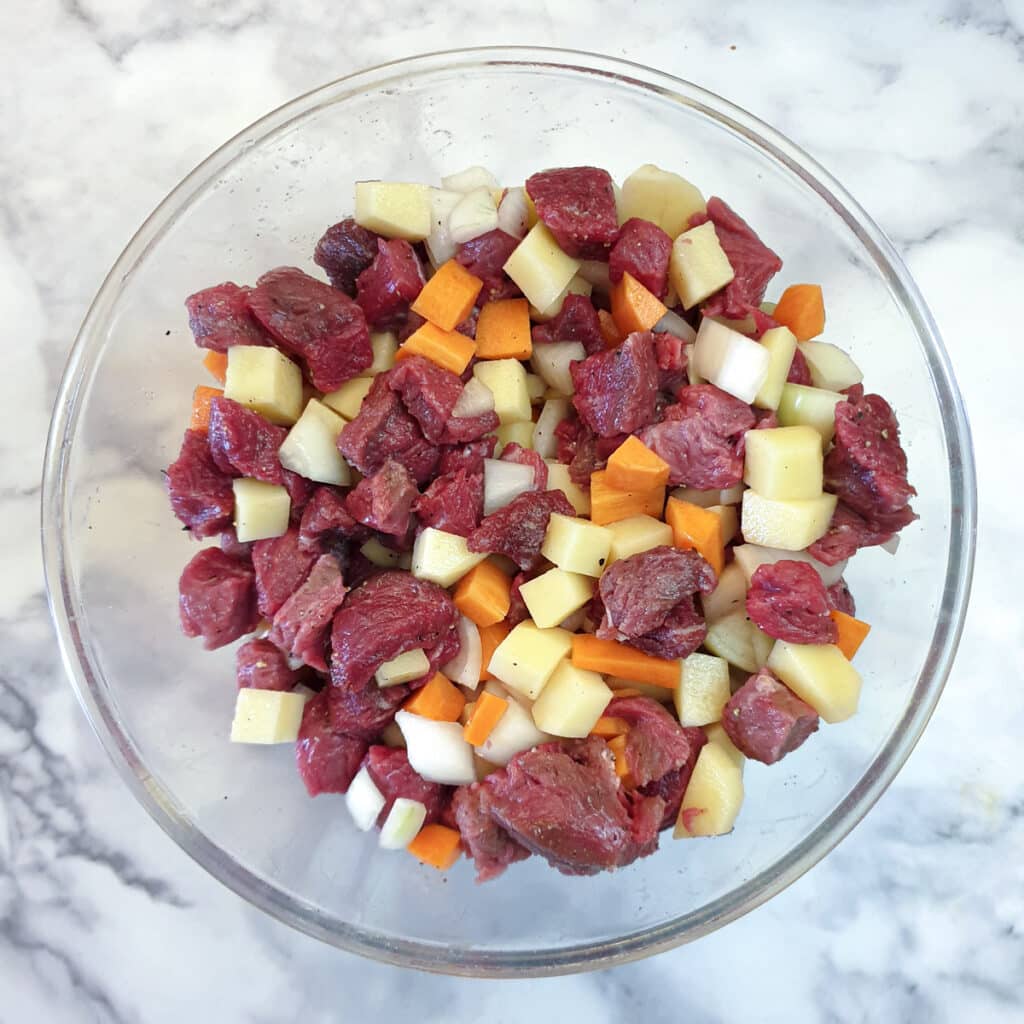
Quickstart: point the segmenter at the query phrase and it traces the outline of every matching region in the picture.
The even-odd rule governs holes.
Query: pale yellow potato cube
[[[556,627],[573,613],[588,603],[593,598],[593,583],[592,578],[558,568],[553,568],[520,586],[520,594],[535,624],[540,628]]]
[[[801,645],[779,640],[775,644],[766,665],[799,697],[814,708],[825,721],[831,724],[847,720],[857,711],[861,686],[861,676],[836,645]]]
[[[781,326],[765,331],[759,342],[769,353],[769,362],[768,371],[764,381],[753,400],[753,404],[759,408],[775,410],[779,405],[797,345],[797,339],[787,327]]]
[[[282,443],[278,451],[278,457],[282,467],[314,481],[346,487],[351,481],[351,469],[337,448],[337,439],[346,421],[334,411],[315,399],[309,399],[305,409]]]
[[[224,396],[260,413],[273,424],[289,426],[297,421],[303,409],[303,380],[300,368],[275,348],[267,346],[239,346],[228,348]]]
[[[357,377],[348,381],[335,391],[325,394],[322,399],[323,403],[345,419],[351,421],[358,416],[362,403],[373,384],[373,379],[369,377]]]
[[[743,802],[744,792],[742,771],[733,758],[720,744],[707,743],[701,749],[685,792],[674,832],[674,838],[684,838],[723,835],[731,832]]]
[[[818,341],[806,341],[799,344],[799,349],[803,354],[808,366],[814,387],[837,392],[841,392],[863,380],[863,374],[858,366],[844,350],[830,343]]]
[[[742,507],[742,534],[748,543],[800,552],[826,533],[837,502],[835,494],[823,494],[811,499],[786,501],[770,499],[749,489],[744,492]]]
[[[541,730],[552,735],[567,738],[582,738],[588,735],[612,699],[612,692],[599,673],[577,668],[567,660],[562,660],[556,668],[532,708],[533,721]]]
[[[645,164],[628,176],[623,183],[618,201],[618,215],[622,224],[633,216],[659,225],[673,239],[685,230],[692,215],[706,210],[706,203],[700,191],[691,183],[677,174],[663,170],[652,164]]]
[[[835,429],[835,409],[838,403],[847,400],[847,396],[838,393],[804,385],[787,383],[783,386],[782,395],[777,410],[778,420],[781,426],[806,425],[812,427],[821,435],[823,443],[827,445],[833,438]]]
[[[720,746],[729,756],[742,772],[745,765],[746,759],[745,755],[734,745],[720,722],[716,722],[705,727],[705,732],[708,742]]]
[[[369,540],[361,546],[360,550],[364,557],[373,564],[385,568],[409,569],[411,565],[411,554],[407,552],[400,552],[385,546],[375,537]]]
[[[563,570],[599,578],[607,565],[613,536],[608,528],[595,525],[585,520],[553,513],[550,518],[542,549],[543,556]]]
[[[823,492],[823,457],[820,433],[808,426],[792,426],[769,429],[747,431],[745,437],[745,457],[744,480],[753,491],[771,500],[805,500],[815,498]]]
[[[558,441],[555,430],[560,423],[570,415],[571,403],[567,398],[555,398],[545,401],[538,418],[533,428],[532,443],[533,450],[537,451],[544,459],[552,459],[557,455]],[[543,384],[542,379],[533,375],[528,375],[538,380]]]
[[[707,509],[717,515],[721,523],[722,540],[725,545],[731,542],[738,533],[739,525],[739,516],[735,505],[712,505]]]
[[[443,587],[450,587],[476,565],[487,557],[486,553],[470,552],[464,537],[442,531],[432,527],[426,527],[415,540],[412,555],[411,572],[415,577],[433,582]]]
[[[355,184],[355,209],[354,218],[359,225],[389,238],[400,238],[412,242],[424,240],[430,232],[432,207],[429,187],[421,184],[373,181],[362,181]]]
[[[394,366],[398,343],[397,335],[392,331],[385,332],[372,332],[370,337],[373,359],[371,365],[361,372],[360,377],[373,377],[390,369]]]
[[[430,670],[430,662],[422,648],[416,648],[399,655],[392,659],[381,664],[376,671],[375,676],[378,687],[384,688],[389,686],[401,684],[420,678]]]
[[[745,607],[741,606],[736,610],[708,623],[707,633],[703,646],[712,653],[724,659],[736,667],[748,672],[755,672],[760,666],[754,647],[753,633],[754,627],[746,616]]]
[[[238,690],[230,737],[231,742],[255,744],[274,744],[295,742],[299,732],[306,699],[301,693],[265,690],[246,687]]]
[[[524,367],[517,359],[480,360],[474,367],[474,377],[487,387],[494,396],[494,408],[502,425],[521,421],[530,423],[532,437],[532,405]]]
[[[759,669],[767,663],[775,644],[775,639],[764,632],[754,623],[750,620],[751,634],[751,641],[754,658]]]
[[[531,621],[527,620],[517,625],[498,646],[492,655],[489,665],[489,671],[508,688],[531,700],[535,700],[540,694],[560,661],[568,655],[572,645],[571,634],[565,630],[557,628],[540,629]]]
[[[692,308],[733,280],[735,272],[721,246],[713,223],[709,221],[681,233],[674,241],[670,261],[670,279],[678,294],[685,310]]]
[[[546,460],[548,467],[548,490],[561,490],[580,516],[589,516],[591,508],[589,491],[582,488],[571,479],[568,466],[550,459]]]
[[[718,579],[715,589],[709,594],[702,594],[700,598],[707,622],[722,618],[732,612],[745,609],[745,600],[748,587],[748,579],[741,566],[734,561],[726,565]]]
[[[514,443],[528,449],[532,447],[534,432],[534,424],[529,421],[501,424],[494,432],[497,439],[496,451],[499,455],[507,444]]]
[[[238,539],[242,543],[281,536],[288,531],[290,512],[290,495],[284,487],[248,478],[239,478],[232,481],[235,505],[234,523]]]
[[[669,525],[651,516],[643,514],[629,517],[610,524],[606,528],[613,534],[608,560],[609,565],[618,560],[661,546],[673,546],[673,533]]]
[[[545,310],[552,306],[569,284],[579,269],[580,261],[569,256],[560,249],[552,234],[543,223],[539,222],[534,225],[512,253],[504,265],[504,270],[517,285],[531,304],[538,310]]]
[[[531,319],[537,322],[546,322],[552,319],[560,313],[566,297],[570,294],[575,294],[590,297],[593,292],[593,286],[591,282],[577,273],[553,303],[546,310],[539,310],[531,305],[530,310]]]
[[[729,664],[724,658],[698,653],[691,654],[682,660],[682,670],[679,684],[674,692],[676,712],[682,726],[701,726],[720,721],[723,709],[730,697],[730,683]]]

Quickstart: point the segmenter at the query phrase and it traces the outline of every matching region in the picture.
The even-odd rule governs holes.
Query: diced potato
[[[415,577],[431,581],[443,587],[450,587],[472,568],[488,556],[484,553],[470,552],[464,537],[442,531],[428,526],[420,533],[415,542],[412,554],[411,572]]]
[[[552,319],[560,313],[566,297],[570,294],[582,295],[589,298],[593,292],[593,286],[587,278],[577,273],[553,303],[546,310],[539,310],[532,306],[530,308],[531,319],[536,322],[546,322]]]
[[[587,576],[598,577],[602,574],[607,564],[613,536],[608,528],[595,525],[585,520],[565,516],[558,513],[552,513],[542,548],[543,556],[565,571],[580,573]]]
[[[814,387],[837,392],[841,392],[863,380],[863,373],[852,359],[844,350],[830,343],[818,341],[807,341],[799,344],[799,348],[807,362]]]
[[[484,516],[489,515],[508,504],[521,494],[534,489],[534,472],[533,467],[498,459],[485,459],[483,463],[484,471]]]
[[[580,265],[580,261],[570,257],[562,251],[546,226],[538,222],[531,229],[506,261],[503,269],[518,286],[531,304],[539,310],[545,310],[553,304],[576,274]]]
[[[708,742],[719,746],[726,752],[737,767],[742,771],[745,765],[746,757],[732,742],[719,721],[704,727]]]
[[[298,693],[249,688],[245,687],[238,690],[230,738],[231,742],[255,744],[272,744],[293,742],[297,739],[306,698]]]
[[[411,565],[411,553],[397,551],[383,545],[377,538],[373,537],[361,546],[360,551],[366,559],[373,564],[385,568],[409,569]]]
[[[746,431],[744,480],[751,489],[764,497],[775,500],[803,500],[815,498],[822,493],[823,479],[823,460],[821,438],[817,431],[807,425]]]
[[[557,667],[531,709],[536,726],[545,732],[555,736],[570,738],[582,738],[588,735],[612,699],[612,692],[599,673],[577,668],[565,659]]]
[[[588,603],[593,598],[593,583],[592,578],[558,568],[553,568],[520,586],[520,594],[536,626],[546,628],[557,626],[573,613]]]
[[[305,409],[279,448],[278,455],[282,467],[314,481],[346,487],[351,481],[351,470],[337,448],[337,439],[346,421],[335,412],[316,399],[309,399]]]
[[[637,515],[620,520],[607,526],[612,535],[612,540],[607,564],[611,564],[620,559],[660,546],[673,546],[673,530],[667,523],[648,515]]]
[[[516,359],[497,359],[478,362],[473,371],[475,378],[488,387],[494,396],[495,410],[502,424],[517,422],[530,422],[532,435],[532,405],[526,379],[526,372],[522,364]]]
[[[678,294],[684,308],[689,310],[733,280],[735,272],[721,246],[713,223],[709,221],[681,233],[674,240],[670,261],[670,279]]]
[[[782,395],[777,411],[777,416],[781,426],[807,425],[818,431],[826,445],[832,440],[835,430],[835,407],[839,402],[847,400],[846,396],[838,393],[808,386],[790,383],[786,383],[783,388]]]
[[[351,379],[345,383],[338,389],[323,396],[323,403],[345,419],[351,421],[358,416],[361,406],[373,383],[373,378],[364,376]]]
[[[547,399],[533,428],[533,449],[546,459],[554,458],[557,452],[557,438],[555,434],[555,429],[569,414],[572,405],[567,398]]]
[[[405,683],[423,677],[430,669],[430,662],[422,648],[417,648],[399,655],[392,659],[381,664],[375,674],[377,685],[382,688]]]
[[[682,838],[724,835],[732,830],[743,801],[744,793],[742,770],[731,755],[720,744],[707,743],[701,749],[685,792],[674,832],[674,838]]]
[[[827,566],[803,551],[789,551],[752,544],[734,546],[734,563],[740,567],[748,582],[759,565],[767,563],[773,563],[783,560],[797,560],[811,565],[819,574],[826,587],[833,585],[841,578],[846,565],[845,559],[834,566]]]
[[[493,683],[488,683],[486,688],[508,702],[508,707],[486,740],[476,749],[478,755],[492,765],[504,766],[516,754],[546,741],[551,738],[537,727],[529,710],[522,706],[509,691]]]
[[[775,639],[762,631],[758,626],[751,621],[751,642],[755,660],[759,668],[763,667],[767,662],[774,647]]]
[[[800,552],[826,533],[837,502],[835,494],[823,494],[811,499],[786,501],[769,499],[749,489],[744,493],[742,505],[742,533],[746,542]]]
[[[699,190],[687,180],[674,173],[663,170],[652,164],[645,164],[628,176],[623,183],[618,202],[620,224],[633,217],[644,219],[656,224],[674,239],[685,230],[692,214],[706,210],[706,203]]]
[[[288,531],[290,512],[290,497],[285,487],[247,478],[233,479],[235,510],[234,523],[238,539],[242,543],[281,536]]]
[[[694,653],[683,659],[680,682],[674,693],[677,714],[682,726],[701,726],[720,721],[723,709],[730,697],[730,683],[729,664],[725,659],[700,653]]]
[[[360,373],[362,377],[373,377],[390,369],[394,366],[398,343],[397,335],[392,331],[385,332],[373,332],[370,336],[371,346],[373,353],[373,360],[370,366]]]
[[[355,207],[354,220],[363,227],[389,238],[401,238],[413,242],[426,239],[431,229],[431,190],[426,186],[419,184],[373,181],[362,181],[355,184]]]
[[[571,650],[571,634],[565,630],[557,628],[539,628],[532,622],[528,620],[517,625],[493,652],[489,665],[489,672],[509,688],[532,701],[538,697],[558,664]]]
[[[763,383],[754,398],[753,404],[760,408],[774,410],[778,408],[797,344],[796,338],[788,328],[781,326],[765,331],[760,340],[760,344],[769,354],[769,362],[767,374]]]
[[[591,507],[589,492],[578,485],[571,479],[567,465],[548,459],[548,490],[561,490],[580,516],[589,516]]]
[[[770,354],[759,343],[709,318],[703,318],[698,332],[692,355],[695,368],[702,378],[746,403],[751,403],[766,379],[770,363]]]
[[[836,645],[799,645],[780,640],[776,642],[767,662],[768,667],[799,697],[812,706],[825,721],[831,724],[846,720],[856,712],[861,688],[861,676]]]
[[[714,590],[709,594],[702,594],[700,598],[706,620],[710,622],[722,618],[732,612],[745,609],[745,600],[748,587],[748,580],[742,568],[734,561],[727,565],[720,576]]]
[[[489,188],[481,187],[466,193],[452,209],[448,219],[448,230],[452,241],[457,244],[462,244],[494,230],[498,225],[498,213],[493,194]]]
[[[529,421],[501,424],[494,433],[497,439],[496,452],[500,454],[506,445],[513,443],[519,444],[523,448],[532,448],[534,424]]]
[[[709,651],[746,672],[755,672],[760,666],[754,647],[753,633],[754,627],[746,615],[745,606],[708,623],[708,629],[703,646]]]
[[[569,397],[575,393],[570,370],[571,363],[586,359],[586,352],[581,342],[574,341],[540,344],[534,347],[531,362],[538,375],[552,388],[561,395]]]
[[[275,348],[268,346],[239,346],[228,348],[224,396],[258,412],[273,424],[289,426],[297,421],[303,409],[303,380],[300,368]]]
[[[739,515],[734,505],[714,505],[707,509],[718,516],[721,523],[722,544],[729,544],[738,533],[739,525]]]
[[[534,373],[527,373],[527,389],[532,404],[535,405],[542,403],[547,389],[546,382],[538,375]]]

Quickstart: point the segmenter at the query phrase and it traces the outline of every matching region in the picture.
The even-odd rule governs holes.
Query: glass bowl
[[[937,329],[905,267],[879,228],[815,162],[767,125],[694,85],[621,60],[566,51],[504,47],[420,56],[360,72],[296,99],[234,137],[185,179],[141,227],[107,277],[73,346],[55,408],[45,465],[43,535],[49,600],[68,671],[92,726],[134,793],[161,827],[211,874],[274,917],[339,947],[398,964],[471,975],[544,975],[608,966],[695,939],[761,904],[809,869],[850,831],[892,780],[925,727],[949,671],[967,604],[974,542],[975,488],[968,423]],[[745,806],[731,836],[697,842],[664,840],[660,852],[616,873],[585,879],[565,878],[535,858],[480,887],[465,860],[445,875],[376,848],[375,837],[352,829],[339,797],[306,798],[289,748],[248,748],[227,742],[235,692],[231,649],[208,654],[178,631],[176,578],[195,547],[169,511],[161,472],[177,455],[193,387],[204,378],[187,326],[183,297],[222,280],[249,282],[276,264],[312,266],[313,245],[325,227],[351,211],[353,181],[366,178],[428,181],[471,164],[484,164],[510,185],[540,167],[586,164],[604,166],[618,180],[646,161],[676,170],[734,206],[785,259],[772,290],[805,279],[824,284],[830,339],[851,348],[870,385],[892,401],[902,425],[921,520],[906,530],[897,557],[875,548],[853,560],[847,579],[873,632],[857,661],[865,681],[860,713],[845,725],[827,726],[778,766],[748,765]]]

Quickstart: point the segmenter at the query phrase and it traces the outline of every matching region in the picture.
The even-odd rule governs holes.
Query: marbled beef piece
[[[681,601],[667,613],[665,619],[660,625],[645,633],[630,640],[630,645],[652,656],[667,659],[683,657],[697,649],[707,636],[707,626],[705,620],[695,601]]]
[[[210,547],[199,551],[184,568],[179,581],[179,611],[182,630],[189,637],[202,637],[206,649],[211,650],[227,645],[254,629],[260,620],[252,567],[225,554],[220,548]]]
[[[317,244],[313,261],[325,271],[332,285],[352,298],[356,297],[356,281],[360,274],[372,264],[378,251],[377,243],[380,236],[356,223],[353,218],[348,218],[328,228]]]
[[[377,252],[371,264],[359,274],[356,284],[357,292],[356,299],[365,316],[367,324],[374,330],[392,329],[402,324],[412,302],[416,299],[425,283],[424,273],[413,247],[405,240],[379,238],[377,242]]]
[[[491,435],[469,443],[443,448],[438,467],[438,474],[450,474],[462,469],[471,474],[483,474],[484,459],[493,457],[497,439]]]
[[[856,616],[856,607],[854,598],[845,580],[841,579],[827,589],[828,602],[831,609],[853,616]]]
[[[556,513],[575,517],[575,510],[561,490],[540,491],[531,491],[517,496],[512,502],[483,519],[479,526],[468,536],[467,544],[469,551],[502,554],[510,558],[523,570],[534,569],[540,560],[540,552],[551,514]]]
[[[670,773],[683,770],[691,771],[704,738],[702,730],[682,727],[676,718],[658,702],[648,697],[614,698],[605,710],[605,715],[625,720],[630,725],[626,736],[625,755],[630,777],[638,789],[657,782]]]
[[[490,812],[490,790],[482,784],[457,787],[451,804],[456,827],[460,834],[463,848],[475,864],[478,882],[488,881],[501,875],[510,864],[526,859],[531,853],[497,823]]]
[[[587,355],[592,355],[606,351],[606,347],[597,312],[590,299],[585,296],[570,293],[567,294],[559,311],[553,318],[545,323],[535,325],[531,332],[533,342],[539,344],[577,341],[582,344]]]
[[[302,673],[292,669],[285,654],[270,640],[261,638],[248,641],[238,648],[236,654],[236,679],[238,687],[282,691],[291,691],[300,680]]]
[[[793,693],[765,667],[751,676],[731,698],[723,710],[722,725],[733,744],[748,757],[769,764],[775,763],[788,753],[799,747],[810,734],[817,730],[819,721],[817,712]]]
[[[518,239],[497,228],[460,245],[455,258],[467,271],[484,283],[478,301],[482,306],[484,302],[520,296],[519,287],[504,273],[503,266],[519,243]]]
[[[831,644],[836,642],[837,628],[829,613],[830,607],[827,592],[819,574],[812,566],[804,562],[784,559],[777,562],[762,564],[753,573],[746,598],[746,611],[751,621],[770,637],[796,644]]]
[[[298,768],[310,797],[323,793],[346,793],[359,768],[368,749],[364,739],[336,731],[332,726],[327,691],[322,691],[306,703],[296,747],[296,758]]]
[[[657,225],[639,218],[630,218],[621,226],[617,239],[610,252],[609,261],[609,279],[614,284],[619,283],[626,271],[659,299],[665,299],[668,289],[668,274],[673,239]]]
[[[394,536],[404,536],[409,530],[413,504],[419,496],[415,482],[405,467],[397,462],[388,459],[377,472],[363,479],[349,493],[346,499],[347,512],[358,522],[377,531]]]
[[[359,689],[344,689],[329,685],[325,691],[332,727],[347,735],[358,737],[367,742],[373,742],[379,739],[382,731],[394,720],[395,715],[411,691],[409,685],[395,685],[381,689],[372,678]]]
[[[286,428],[273,425],[258,413],[230,399],[221,396],[211,399],[208,432],[208,442],[212,458],[221,471],[232,476],[243,476],[278,485],[284,484],[283,470],[277,452],[289,432]]]
[[[194,536],[200,539],[212,536],[231,527],[234,509],[234,496],[231,478],[217,467],[210,452],[206,432],[190,430],[185,433],[178,459],[167,469],[166,480],[171,507],[177,517]]]
[[[440,821],[444,809],[451,799],[451,787],[425,780],[412,768],[405,750],[381,745],[371,745],[363,762],[372,780],[385,799],[385,804],[377,819],[377,825],[382,827],[396,799],[402,798],[418,801],[426,807],[425,825]]]
[[[537,452],[531,449],[526,449],[513,441],[504,446],[499,460],[520,464],[532,468],[534,479],[534,489],[540,491],[546,490],[548,483],[548,467],[542,456]]]
[[[637,431],[653,422],[659,383],[659,374],[655,351],[655,338],[651,332],[635,332],[615,349],[590,356],[584,360],[570,364],[570,371],[575,389],[573,404],[582,422],[597,435],[604,438]]]
[[[220,548],[231,557],[251,564],[253,542],[239,542],[234,525],[220,532]]]
[[[505,621],[509,627],[513,627],[531,617],[521,593],[522,585],[539,575],[538,570],[528,571],[521,571],[514,576],[510,589],[510,605]]]
[[[466,537],[476,529],[482,519],[484,489],[482,473],[471,473],[459,468],[456,472],[440,474],[415,501],[413,508],[422,525]]]
[[[219,352],[225,352],[234,345],[267,346],[271,344],[271,339],[249,311],[247,299],[251,289],[228,282],[196,292],[185,300],[191,331],[198,346]]]
[[[324,554],[317,560],[302,585],[292,593],[276,613],[270,639],[281,648],[319,672],[327,672],[328,668],[325,655],[325,645],[334,615],[343,602],[347,591],[337,559],[332,554]]]
[[[533,175],[526,182],[526,191],[536,207],[538,217],[551,232],[558,244],[569,256],[580,259],[608,260],[610,248],[618,236],[618,220],[612,179],[606,170],[585,166],[547,170]]]
[[[345,495],[326,485],[317,488],[304,509],[299,528],[299,546],[303,551],[320,554],[338,550],[348,539],[361,544],[371,535],[370,530],[354,519],[346,508]]]
[[[304,549],[301,544],[300,531],[292,526],[286,533],[277,537],[254,542],[252,559],[260,614],[272,620],[282,605],[304,582],[316,561],[316,553]]]
[[[812,379],[809,366],[803,354],[798,348],[794,354],[787,376],[787,382],[807,386],[812,386]]]
[[[668,332],[655,333],[655,353],[659,374],[659,391],[673,396],[688,380],[686,371],[688,363],[685,344],[682,339]]]

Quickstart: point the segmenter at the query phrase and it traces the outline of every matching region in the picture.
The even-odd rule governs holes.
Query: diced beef
[[[247,299],[251,289],[227,282],[200,291],[188,297],[185,302],[191,330],[198,346],[220,352],[225,352],[234,345],[265,346],[271,343],[266,333],[249,311]]]
[[[288,598],[303,584],[317,559],[316,553],[304,549],[300,542],[300,531],[292,526],[286,533],[278,537],[256,541],[253,546],[253,560],[259,612],[271,620]]]
[[[668,463],[671,469],[669,481],[671,485],[683,484],[699,489],[726,489],[739,483],[743,478],[744,462],[740,446],[745,431],[754,427],[755,417],[748,405],[710,384],[702,384],[681,388],[678,393],[678,404],[667,407],[662,421],[641,431],[638,435],[643,442]]]
[[[659,797],[664,803],[664,809],[659,831],[672,827],[675,823],[700,750],[706,741],[705,733],[701,728],[690,727],[683,729],[690,744],[691,757],[681,768],[671,770],[659,779],[637,788],[640,794],[651,797]]]
[[[803,354],[798,348],[794,353],[787,377],[787,382],[801,385],[812,386],[812,379],[809,366]]]
[[[483,474],[484,459],[492,457],[496,446],[496,437],[490,436],[469,443],[456,446],[446,447],[442,452],[438,468],[439,474],[449,474],[462,469],[471,474]]]
[[[752,307],[748,313],[753,322],[754,328],[751,336],[759,341],[767,331],[780,326],[778,322],[770,315],[766,313],[758,307]]]
[[[831,609],[853,616],[856,616],[856,603],[846,581],[842,578],[827,589],[828,602]]]
[[[689,775],[705,737],[700,729],[682,727],[674,716],[659,703],[648,697],[613,698],[605,711],[606,715],[624,720],[630,725],[626,736],[625,755],[630,777],[638,789],[660,782],[667,774],[684,771]]]
[[[507,623],[511,628],[531,617],[521,593],[521,586],[537,576],[539,572],[535,570],[528,572],[522,571],[516,574],[513,578],[510,590],[510,604],[506,619]]]
[[[465,336],[475,340],[476,333],[478,325],[478,313],[474,310],[463,321],[456,325],[455,330]]]
[[[349,493],[346,500],[347,511],[357,521],[373,529],[390,535],[403,536],[408,532],[413,503],[419,497],[415,482],[404,465],[388,459],[377,472],[363,479]]]
[[[317,488],[317,483],[285,468],[282,473],[284,487],[288,491],[290,502],[290,520],[294,525],[300,522],[306,506]]]
[[[299,532],[299,547],[304,551],[319,554],[337,550],[346,540],[365,540],[369,535],[369,530],[353,518],[347,510],[344,496],[329,486],[321,486],[316,489],[303,511]]]
[[[288,432],[286,428],[273,425],[258,413],[230,399],[215,396],[210,403],[208,435],[209,448],[214,461],[222,472],[235,476],[251,477],[271,484],[282,485],[283,471],[278,456],[278,451]]]
[[[285,601],[276,614],[270,637],[273,642],[307,665],[321,672],[326,672],[328,668],[325,655],[325,643],[335,613],[342,604],[347,591],[337,559],[333,555],[325,554],[319,558],[300,587]]]
[[[847,396],[850,402],[859,402],[864,398],[865,392],[863,383],[858,382],[845,389],[842,389],[841,393]]]
[[[425,318],[410,309],[402,323],[396,328],[396,332],[399,343],[403,343],[422,326],[426,322]]]
[[[196,538],[206,538],[232,526],[234,499],[231,478],[218,468],[212,457],[205,432],[190,430],[185,433],[178,459],[167,469],[166,480],[171,506],[176,516]]]
[[[259,620],[252,567],[225,554],[220,548],[210,547],[199,551],[186,566],[179,579],[179,612],[182,629],[187,637],[202,637],[206,650],[216,649],[232,642],[255,628]]]
[[[483,502],[484,490],[482,473],[471,473],[459,468],[456,472],[440,474],[416,500],[413,507],[418,518],[423,525],[466,537],[478,526],[483,514]]]
[[[574,414],[559,423],[554,430],[557,441],[557,459],[568,466],[571,480],[579,486],[589,489],[591,473],[604,468],[605,460],[598,455],[596,435]]]
[[[501,875],[510,864],[526,859],[531,853],[498,824],[490,812],[490,790],[480,783],[456,788],[452,802],[455,824],[460,834],[463,848],[474,861],[477,872],[476,882],[488,881]]]
[[[808,552],[817,559],[827,565],[834,565],[853,556],[861,548],[880,545],[891,539],[894,533],[893,529],[878,528],[840,500],[837,505],[826,533],[807,548]]]
[[[282,691],[291,691],[300,679],[301,673],[292,669],[285,654],[271,641],[261,638],[248,641],[240,646],[236,653],[236,679],[239,688],[249,688]]]
[[[686,371],[688,362],[684,341],[677,336],[667,332],[655,333],[655,353],[659,374],[659,391],[674,395],[679,388],[687,383]]]
[[[322,392],[333,391],[371,365],[373,357],[365,316],[359,306],[345,294],[293,267],[280,267],[263,275],[248,298],[249,309],[281,347],[304,361],[313,385]]]
[[[515,297],[521,294],[519,288],[504,272],[503,266],[519,243],[516,238],[499,229],[495,229],[460,245],[455,259],[473,275],[484,283],[478,300],[480,304],[500,299]]]
[[[220,533],[220,548],[231,557],[251,563],[253,542],[239,542],[235,528],[231,526]]]
[[[649,332],[637,332],[628,336],[621,346],[570,364],[570,371],[575,389],[573,404],[582,422],[600,437],[637,431],[653,422],[659,382],[658,364],[656,360],[654,335]]]
[[[359,769],[367,750],[367,744],[364,739],[338,732],[332,726],[327,692],[323,691],[306,703],[296,746],[296,758],[298,768],[310,797],[322,793],[345,793]]]
[[[379,688],[373,677],[360,688],[350,690],[330,685],[326,690],[332,725],[347,734],[372,742],[379,738],[381,733],[394,719],[396,713],[411,691],[409,685],[396,685],[384,688]]]
[[[425,439],[417,422],[407,411],[398,394],[391,389],[389,382],[391,371],[376,376],[356,418],[345,425],[338,438],[338,448],[348,461],[365,476],[373,475],[388,459],[393,459],[406,467],[418,484],[424,484],[433,477],[439,458],[438,448]]]
[[[658,298],[663,300],[668,290],[668,273],[673,239],[657,225],[639,218],[631,218],[622,225],[609,257],[609,277],[613,284],[619,283],[626,271]]]
[[[708,201],[706,213],[694,214],[690,219],[690,227],[696,226],[709,220],[713,222],[720,244],[734,271],[734,278],[728,285],[709,299],[702,309],[704,315],[741,319],[748,315],[752,307],[758,307],[763,299],[767,284],[782,267],[782,259],[764,244],[750,226],[719,198],[713,197]]]
[[[381,239],[377,239],[377,252],[371,265],[360,273],[357,280],[357,300],[370,327],[379,330],[390,329],[402,323],[410,306],[422,289],[425,279],[418,257],[409,242],[402,239]]]
[[[836,641],[837,634],[836,625],[829,615],[830,608],[825,587],[817,571],[806,562],[784,559],[777,562],[762,564],[752,574],[746,600],[746,610],[751,621],[769,636],[795,644],[830,644]]]
[[[450,800],[450,788],[443,785],[425,780],[412,768],[405,750],[381,745],[371,745],[363,762],[377,788],[385,798],[385,804],[377,820],[379,826],[383,825],[396,799],[402,798],[418,801],[426,807],[427,813],[425,823],[430,824],[439,821],[443,810]]]
[[[526,191],[534,203],[539,218],[551,232],[561,249],[572,257],[582,259],[606,259],[618,233],[617,213],[612,180],[607,171],[593,167],[574,167],[548,170],[532,175],[526,182]]]
[[[568,516],[575,516],[575,510],[561,490],[532,491],[519,495],[507,505],[483,519],[479,526],[468,536],[467,544],[469,551],[502,554],[510,558],[523,570],[533,569],[539,563],[541,550],[551,513],[557,513]]]
[[[814,709],[794,694],[765,667],[748,679],[733,695],[723,710],[722,725],[733,744],[748,757],[770,765],[798,747],[818,728],[819,718]]]
[[[706,635],[706,626],[694,603],[696,593],[709,593],[716,585],[716,575],[710,565],[695,551],[660,546],[617,561],[606,570],[600,579],[599,590],[605,613],[597,633],[598,637],[627,643],[661,657],[672,658],[685,657],[699,647]]]
[[[328,228],[317,244],[313,261],[325,271],[332,285],[352,298],[356,297],[356,281],[360,274],[372,264],[377,253],[378,234],[358,225],[353,218],[348,218]]]
[[[542,491],[547,489],[548,479],[548,467],[542,456],[537,452],[531,449],[526,449],[512,441],[505,446],[500,456],[500,460],[527,466],[533,469],[534,479],[534,489]]]
[[[779,427],[778,417],[774,410],[765,410],[757,409],[755,412],[756,422],[754,428],[758,430],[769,429],[775,429]],[[742,449],[745,451],[745,444]]]
[[[606,347],[597,312],[590,299],[585,296],[572,293],[566,295],[560,310],[551,320],[533,327],[531,333],[533,342],[539,344],[576,341],[582,344],[587,355],[592,355],[606,351]]]

